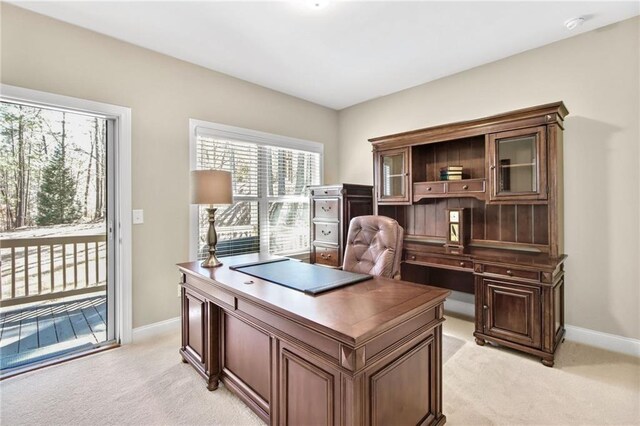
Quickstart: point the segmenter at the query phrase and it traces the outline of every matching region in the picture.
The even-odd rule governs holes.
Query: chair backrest
[[[343,264],[343,270],[400,279],[400,263],[402,251],[404,230],[396,220],[383,216],[374,216],[357,216],[352,219],[349,226]]]

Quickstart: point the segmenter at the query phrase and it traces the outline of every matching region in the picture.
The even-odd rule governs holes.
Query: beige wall
[[[176,284],[178,277],[174,263],[188,260],[188,179],[189,163],[188,119],[193,118],[320,142],[325,145],[325,181],[332,182],[337,180],[337,111],[326,108],[107,37],[8,5],[3,3],[1,22],[1,82],[6,84],[129,107],[132,111],[132,151],[133,209],[145,209],[145,224],[133,226],[133,322],[136,327],[178,316],[179,312]]]
[[[564,101],[570,112],[565,124],[565,248],[567,255],[566,322],[571,325],[640,339],[640,253],[639,249],[640,223],[639,195],[640,143],[639,68],[640,56],[639,17],[629,20],[413,88],[342,110],[339,115],[339,176],[341,181],[356,183],[372,183],[372,162],[347,162],[348,158],[371,158],[369,138],[434,125],[475,118],[560,100]]]

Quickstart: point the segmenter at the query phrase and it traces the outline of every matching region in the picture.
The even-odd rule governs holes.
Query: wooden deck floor
[[[106,296],[100,295],[71,301],[42,303],[38,305],[22,309],[14,309],[0,314],[0,369],[12,368],[32,361],[36,361],[44,357],[49,358],[60,352],[68,352],[76,348],[93,345],[106,340]]]

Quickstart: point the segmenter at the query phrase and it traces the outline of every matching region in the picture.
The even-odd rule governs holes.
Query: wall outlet
[[[132,213],[132,220],[133,224],[143,224],[144,222],[144,217],[143,210],[139,209],[141,210],[133,210]]]

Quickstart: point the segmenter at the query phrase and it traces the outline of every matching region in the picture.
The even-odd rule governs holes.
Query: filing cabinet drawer
[[[337,187],[329,188],[325,188],[319,187],[321,188],[315,188],[311,190],[311,196],[340,196],[342,191],[341,188],[335,188]]]
[[[339,216],[339,198],[329,198],[327,199],[317,199],[313,200],[314,204],[314,219],[327,219],[338,220]]]
[[[470,180],[452,181],[448,181],[448,193],[457,193],[480,192],[485,192],[485,179],[480,179],[478,180]]]
[[[463,269],[471,271],[473,268],[473,263],[471,260],[463,259],[447,258],[427,255],[417,252],[411,252],[407,251],[405,257],[406,261],[432,265],[438,267],[449,269]]]
[[[339,231],[338,227],[338,223],[313,223],[314,231],[314,241],[321,242],[329,243],[338,244]]]
[[[528,280],[539,281],[540,275],[538,271],[531,271],[499,266],[489,265],[484,265],[484,273],[486,274],[499,275],[504,277],[526,279]]]
[[[323,247],[319,246],[314,246],[315,256],[315,263],[330,266],[337,267],[341,264],[339,257],[338,248]]]

